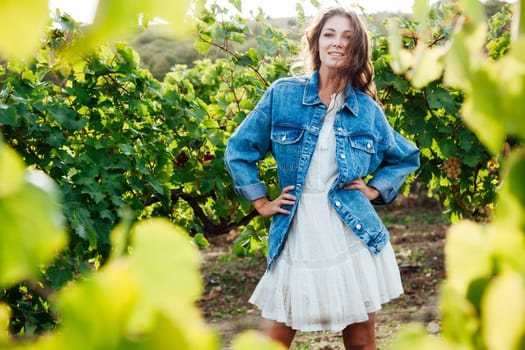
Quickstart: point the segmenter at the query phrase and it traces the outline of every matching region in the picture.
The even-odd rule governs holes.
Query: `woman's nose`
[[[343,45],[343,43],[342,38],[336,37],[335,37],[333,42],[332,45],[338,47],[342,47]]]

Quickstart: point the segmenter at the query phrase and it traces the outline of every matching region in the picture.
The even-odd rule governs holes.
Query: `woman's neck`
[[[318,94],[321,99],[326,105],[330,105],[331,96],[335,93],[339,92],[344,89],[344,84],[341,79],[335,76],[335,72],[332,70],[329,71],[325,70],[320,70],[319,73]]]

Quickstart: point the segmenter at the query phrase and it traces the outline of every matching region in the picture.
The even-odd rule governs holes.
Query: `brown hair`
[[[376,86],[373,81],[373,77],[374,71],[370,56],[370,48],[369,39],[366,27],[357,14],[353,11],[345,9],[339,6],[323,8],[318,14],[312,25],[306,30],[305,37],[307,54],[310,61],[309,63],[312,70],[319,70],[321,63],[319,53],[319,38],[322,30],[327,20],[335,16],[341,16],[349,18],[352,28],[352,37],[350,43],[346,48],[346,53],[349,58],[342,66],[338,68],[338,75],[345,85],[350,85],[358,89],[367,94],[378,102]]]

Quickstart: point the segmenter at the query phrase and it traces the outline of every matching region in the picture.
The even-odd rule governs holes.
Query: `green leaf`
[[[201,193],[207,193],[211,191],[214,187],[215,185],[215,179],[211,178],[212,179],[208,179],[202,178],[198,180],[198,183],[199,189]]]
[[[471,82],[472,78],[472,74],[476,71],[483,61],[485,56],[483,53],[487,34],[487,28],[485,24],[481,23],[467,23],[454,35],[452,44],[445,59],[445,81],[447,85],[460,88],[468,94],[475,85]]]
[[[506,232],[511,232],[516,229],[525,227],[525,190],[523,184],[523,178],[525,171],[523,164],[525,164],[525,152],[522,150],[513,153],[505,165],[503,175],[505,180],[499,194],[500,198],[500,202],[496,208],[496,217],[500,225],[505,225]],[[519,235],[523,236],[522,231]],[[517,246],[521,248],[523,246]]]
[[[403,49],[402,38],[399,26],[399,19],[388,19],[389,46],[389,54],[392,58],[391,64],[393,71],[397,74],[402,74],[406,72],[412,65],[413,59],[412,55],[405,49]]]
[[[186,16],[187,12],[189,8],[190,0],[177,0],[179,1],[165,0],[146,1],[138,0],[105,0],[98,3],[96,15],[92,24],[86,34],[71,47],[67,48],[67,53],[83,53],[88,52],[100,45],[112,41],[126,39],[130,35],[138,28],[139,18],[148,19],[159,18],[168,23],[159,26],[158,30],[163,31],[165,35],[180,36],[189,32],[190,27],[190,18]]]
[[[454,99],[446,89],[440,87],[434,88],[436,89],[429,90],[428,97],[428,104],[431,109],[445,108],[446,110],[450,110],[452,105],[455,103]]]
[[[519,40],[524,38],[523,37],[525,33],[525,4],[523,0],[520,0],[516,2],[514,6],[518,9],[515,14],[514,16],[513,31],[512,33],[515,40]]]
[[[228,2],[234,6],[239,12],[242,12],[242,1],[240,0],[228,0]]]
[[[479,328],[479,323],[477,310],[463,294],[452,287],[447,279],[441,291],[442,319],[442,330],[443,338],[448,340],[454,344],[453,349],[475,349],[476,347],[472,345],[472,338]]]
[[[116,256],[100,270],[82,281],[72,284],[60,291],[55,298],[57,307],[61,315],[61,330],[52,334],[39,343],[38,349],[59,349],[72,348],[80,350],[103,349],[216,349],[218,346],[216,337],[206,326],[195,304],[201,289],[199,270],[199,254],[188,235],[164,219],[151,219],[140,222],[132,228],[132,237],[133,247],[129,256]],[[85,331],[89,330],[90,337],[85,337]]]
[[[50,145],[54,147],[58,148],[63,145],[66,142],[66,138],[62,132],[58,130],[53,130],[46,138],[46,142]]]
[[[58,250],[62,249],[67,241],[63,226],[63,219],[58,197],[58,190],[55,184],[43,173],[36,171],[27,172],[24,183],[15,191],[6,196],[0,197],[0,220],[2,224],[0,238],[0,286],[7,286],[37,274],[41,265],[50,262]]]
[[[490,76],[490,72],[485,70],[481,70],[470,76],[470,81],[472,85],[471,93],[465,99],[462,112],[464,121],[469,126],[488,149],[495,154],[502,149],[506,133],[505,124],[501,122],[501,118],[499,117],[501,101],[499,93],[491,88],[495,84],[494,77]]]
[[[414,16],[415,22],[419,23],[419,27],[421,31],[426,30],[427,25],[428,21],[429,3],[428,0],[415,0],[412,9]]]
[[[447,277],[448,279],[447,284],[460,295],[466,296],[470,281],[486,276],[490,275],[491,271],[490,248],[487,241],[487,234],[481,225],[465,221],[453,225],[449,230],[447,234],[447,241],[445,246]]]
[[[122,341],[127,322],[140,296],[140,288],[134,280],[126,264],[121,263],[107,266],[99,273],[79,283],[73,284],[63,289],[55,296],[55,303],[61,314],[61,331],[52,334],[49,340],[52,345],[48,349],[74,348],[80,350],[103,348],[117,348]],[[90,337],[85,337],[86,329],[89,329]],[[89,299],[90,303],[82,302]],[[101,313],[105,317],[100,317]]]
[[[0,137],[0,198],[8,196],[19,189],[23,182],[23,178],[25,170],[25,165],[23,161],[14,150],[5,144]]]
[[[243,55],[241,56],[240,56],[237,62],[240,66],[249,66],[253,64],[253,61],[251,57],[247,55]]]
[[[525,281],[522,274],[507,269],[501,276],[494,278],[489,286],[483,301],[483,310],[482,317],[485,342],[490,349],[499,350],[518,349],[523,346],[522,340],[524,335],[523,325],[525,324]]]
[[[41,39],[43,38],[44,30],[48,24],[49,20],[49,11],[47,1],[35,0],[2,0],[0,3],[0,51],[3,57],[25,58],[35,53],[41,44]]]
[[[0,125],[4,125],[17,126],[18,121],[20,120],[15,109],[4,104],[0,103]]]
[[[481,2],[477,0],[459,0],[460,7],[468,16],[467,20],[472,22],[479,23],[486,22],[486,17],[484,8]]]
[[[197,233],[193,238],[193,242],[200,248],[205,248],[209,247],[210,243],[202,233]]]
[[[284,350],[285,348],[283,345],[262,334],[263,333],[253,330],[245,331],[238,335],[233,339],[232,346],[232,350],[247,350],[251,349],[264,350]]]
[[[165,309],[169,312],[176,312],[178,304],[193,303],[200,295],[202,286],[200,281],[199,268],[200,263],[198,251],[192,244],[189,235],[180,228],[173,225],[164,219],[152,219],[135,224],[132,230],[132,240],[134,248],[130,261],[140,285],[144,286],[147,302]]]
[[[59,123],[69,130],[78,130],[85,126],[88,120],[84,119],[78,119],[78,113],[74,110],[64,105],[56,105],[49,108],[49,111],[54,119]]]
[[[525,213],[525,186],[523,186],[523,179],[525,179],[525,152],[522,151],[512,155],[507,164],[507,168],[506,173],[507,182],[504,184],[506,193],[508,189],[508,195],[514,197],[517,203]]]
[[[0,303],[0,346],[4,346],[3,345],[8,343],[10,336],[7,330],[10,322],[11,314],[11,309],[6,305],[2,303]]]
[[[46,270],[46,279],[50,281],[51,288],[53,288],[53,290],[57,290],[68,282],[74,278],[73,274],[71,270],[67,268],[55,266],[52,266]]]
[[[400,331],[393,344],[391,349],[396,350],[416,349],[433,350],[453,350],[458,348],[448,344],[437,337],[429,336],[423,327],[418,325],[410,325]]]
[[[240,108],[242,109],[251,110],[255,107],[255,103],[253,101],[245,99],[240,102]]]
[[[501,114],[506,116],[506,129],[509,134],[521,137],[521,139],[525,139],[525,118],[523,118],[523,110],[525,110],[525,98],[522,97],[525,95],[525,55],[523,55],[525,48],[525,37],[523,37],[514,43],[509,54],[497,61],[494,66],[487,67],[497,79],[495,79],[498,84],[497,89],[500,93],[501,104],[502,109]]]
[[[120,150],[124,155],[129,156],[135,154],[136,152],[133,146],[125,144],[118,145]]]

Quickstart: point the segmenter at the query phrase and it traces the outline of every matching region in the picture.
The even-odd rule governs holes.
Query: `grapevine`
[[[443,170],[448,178],[452,180],[457,179],[461,174],[461,167],[462,163],[461,158],[457,157],[450,157],[443,165]]]

